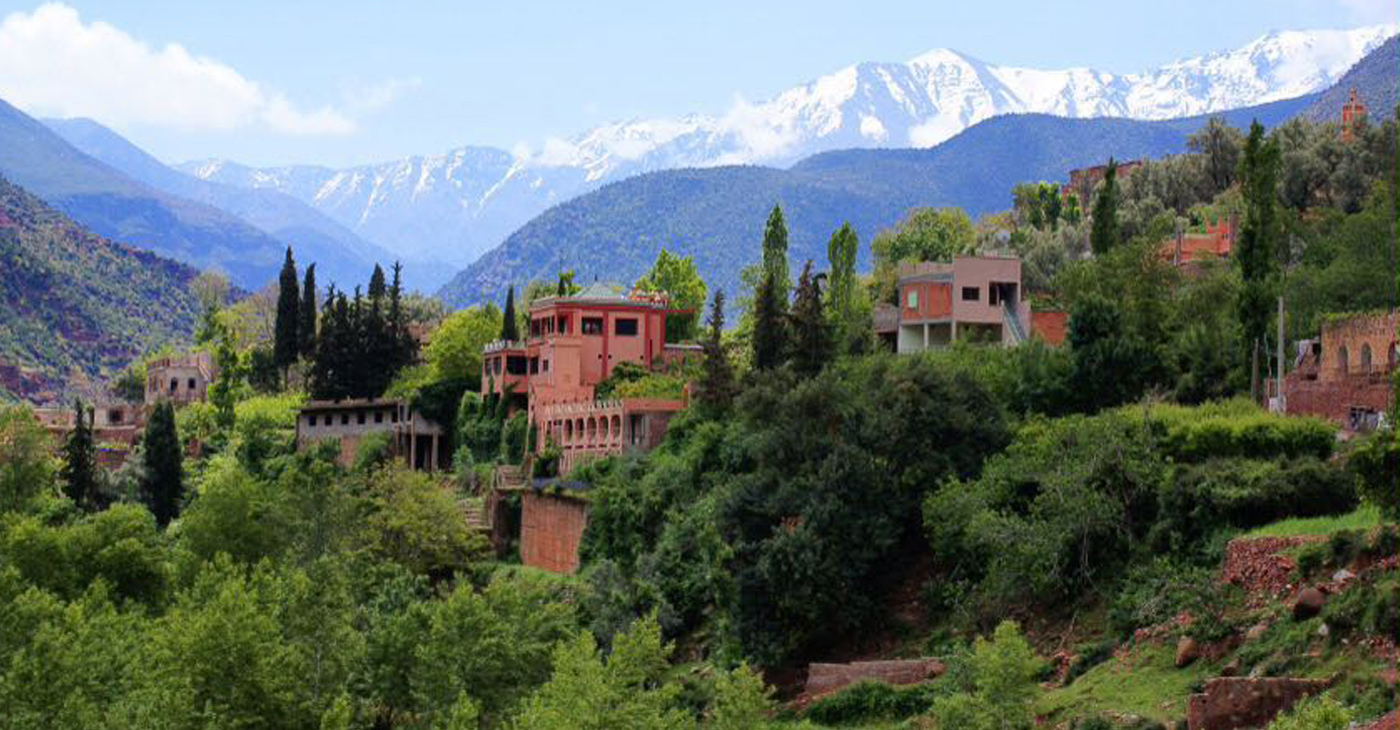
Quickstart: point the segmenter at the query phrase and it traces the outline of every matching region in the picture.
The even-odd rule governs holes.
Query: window
[[[538,357],[531,357],[529,363],[529,371],[531,375],[539,373],[539,367],[540,363]]]
[[[907,294],[907,302],[906,307],[910,309],[917,309],[919,301],[918,291],[914,289],[910,289]]]
[[[569,330],[568,326],[569,318],[567,315],[562,315],[557,318],[558,327],[557,328],[558,333],[563,334],[567,334]]]
[[[341,425],[349,425],[349,413],[341,413]]]
[[[962,287],[961,298],[964,301],[980,301],[980,287]]]
[[[506,372],[511,375],[525,375],[528,371],[528,362],[526,357],[522,356],[513,355],[506,358]]]
[[[169,386],[169,390],[172,394],[178,391],[178,378],[171,378]]]
[[[549,372],[549,362],[547,359],[542,361],[542,371],[546,373]]]
[[[399,419],[399,412],[397,408],[390,412],[391,423],[398,423]]]
[[[636,336],[638,333],[638,320],[629,318],[627,319],[619,319],[615,320],[615,335],[620,336]]]
[[[585,317],[582,319],[581,330],[582,334],[587,335],[601,335],[603,332],[603,322],[602,318],[590,317]]]
[[[366,423],[366,413],[363,411],[357,411],[356,415],[357,425],[362,425]]]
[[[187,382],[187,389],[193,391],[196,387],[196,380],[193,378],[189,378]]]
[[[108,417],[109,422],[118,423],[123,420],[123,410],[118,409],[109,410]]]
[[[308,416],[308,425],[314,428],[317,424],[317,417],[314,413]]]
[[[383,423],[383,419],[384,415],[383,411],[375,411],[374,418],[374,422],[377,424]]]

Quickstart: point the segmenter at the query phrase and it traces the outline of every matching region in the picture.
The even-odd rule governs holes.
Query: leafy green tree
[[[1062,216],[1066,223],[1073,225],[1077,225],[1080,221],[1082,217],[1081,207],[1078,195],[1071,193],[1064,202]]]
[[[727,411],[734,397],[736,388],[735,375],[722,339],[724,323],[724,293],[716,290],[708,323],[708,335],[703,343],[704,353],[701,376],[694,384],[697,400],[714,413],[723,413]]]
[[[417,574],[445,574],[465,568],[485,553],[486,547],[483,537],[470,531],[463,520],[453,495],[424,474],[396,466],[375,472],[368,486],[371,511],[366,520],[370,545],[383,555]]]
[[[1263,126],[1256,121],[1252,124],[1243,152],[1238,173],[1245,204],[1245,216],[1233,255],[1239,266],[1243,285],[1236,305],[1250,364],[1251,395],[1258,400],[1260,387],[1259,372],[1261,353],[1275,306],[1274,300],[1278,262],[1277,252],[1280,244],[1280,222],[1277,215],[1277,174],[1279,162],[1279,147],[1276,139],[1266,139]]]
[[[1234,182],[1240,158],[1243,138],[1239,131],[1227,124],[1222,117],[1212,117],[1202,129],[1188,138],[1188,150],[1204,156],[1206,177],[1209,183],[1208,197],[1224,191]]]
[[[1145,375],[1152,367],[1151,354],[1141,340],[1125,330],[1121,312],[1116,302],[1097,295],[1091,295],[1076,303],[1070,314],[1067,337],[1073,357],[1071,379],[1073,391],[1078,395],[1082,409],[1090,412],[1124,403],[1138,397],[1143,390]]]
[[[972,222],[965,212],[957,208],[914,208],[892,228],[877,234],[872,244],[878,293],[881,301],[894,301],[898,265],[904,262],[951,261],[954,256],[970,253],[975,250],[976,236]]]
[[[97,467],[91,418],[92,410],[84,405],[80,399],[74,399],[74,427],[66,439],[63,450],[64,463],[59,475],[64,483],[64,492],[79,508],[90,509],[96,507],[97,491]]]
[[[1095,200],[1092,215],[1092,226],[1090,234],[1090,247],[1096,256],[1101,256],[1109,252],[1121,242],[1121,236],[1118,217],[1119,197],[1117,182],[1117,162],[1111,158]]]
[[[782,288],[776,273],[768,270],[756,293],[754,308],[754,327],[751,340],[753,353],[752,357],[753,367],[758,370],[768,370],[778,367],[786,357],[789,340],[787,306],[780,292]]]
[[[634,290],[663,293],[668,296],[670,306],[677,309],[690,310],[690,314],[668,315],[666,325],[666,341],[671,342],[694,339],[698,330],[699,314],[705,303],[707,287],[699,275],[692,257],[673,254],[663,248],[659,253],[653,267],[634,284]]]
[[[571,296],[579,292],[581,289],[575,282],[575,272],[571,270],[559,272],[555,295],[560,297]]]
[[[1400,519],[1400,489],[1396,488],[1396,475],[1400,473],[1400,433],[1392,426],[1378,430],[1362,442],[1351,455],[1347,466],[1357,475],[1362,490],[1368,500],[1377,506],[1388,519]]]
[[[213,383],[209,386],[208,394],[209,402],[214,406],[218,427],[228,433],[234,426],[236,418],[235,406],[238,399],[240,386],[246,378],[247,373],[234,347],[227,329],[221,327],[215,352],[215,363],[218,369],[218,375]]]
[[[829,325],[823,309],[822,295],[819,283],[812,274],[812,262],[807,260],[799,280],[793,311],[792,363],[798,374],[809,376],[819,373],[832,358],[832,346]]]
[[[615,636],[612,653],[604,659],[590,633],[581,633],[576,639],[561,644],[556,653],[554,676],[531,697],[512,725],[517,728],[533,730],[681,730],[696,724],[678,705],[679,685],[661,682],[667,663],[668,647],[662,643],[659,626],[654,618],[638,620],[628,632]]]
[[[830,268],[826,290],[828,315],[833,324],[835,340],[841,351],[855,353],[864,351],[864,341],[869,336],[868,307],[860,299],[866,295],[860,290],[856,272],[856,263],[859,247],[859,240],[853,228],[847,222],[833,234],[828,244],[828,257]]]
[[[315,263],[311,263],[306,269],[303,280],[299,312],[298,331],[299,343],[298,352],[301,358],[308,360],[312,359],[315,354],[317,331],[317,293],[315,275]]]
[[[708,720],[704,726],[712,730],[763,730],[770,727],[769,719],[776,709],[772,690],[764,684],[762,677],[745,663],[733,670],[720,673],[716,678],[714,702]]]
[[[1034,725],[1033,702],[1039,689],[1035,676],[1042,665],[1014,622],[1005,620],[996,629],[991,641],[978,637],[969,661],[974,687],[973,692],[955,694],[937,699],[930,712],[941,728],[969,728],[973,730],[1024,730]]]
[[[500,335],[499,339],[506,341],[519,341],[519,327],[514,300],[514,289],[512,285],[508,291],[502,317]]]
[[[458,379],[468,381],[470,390],[479,390],[483,348],[498,337],[503,325],[502,314],[494,305],[488,304],[480,307],[474,307],[456,311],[444,319],[433,335],[424,353],[426,362],[432,369],[434,378],[439,380]]]
[[[279,277],[279,289],[276,308],[274,332],[274,357],[278,366],[284,370],[295,364],[300,349],[301,343],[298,333],[300,314],[300,293],[299,284],[291,248],[287,247],[285,259]]]
[[[783,212],[779,205],[775,205],[765,225],[762,252],[762,264],[765,276],[773,278],[776,297],[786,306],[792,284],[789,272],[788,255],[788,233]]]
[[[164,527],[179,514],[184,495],[184,480],[181,443],[176,429],[174,407],[169,401],[161,401],[153,409],[142,440],[144,468],[141,484],[141,493],[155,516],[159,526]]]

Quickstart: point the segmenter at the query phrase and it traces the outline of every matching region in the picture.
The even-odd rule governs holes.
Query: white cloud
[[[888,133],[884,124],[876,117],[864,114],[861,118],[859,128],[861,135],[876,142],[884,142],[888,137]]]
[[[799,141],[795,132],[783,129],[773,124],[770,112],[763,106],[749,103],[742,96],[736,95],[730,110],[718,121],[720,130],[737,136],[744,147],[743,151],[724,155],[717,163],[722,164],[743,164],[782,156]]]
[[[61,3],[47,3],[30,12],[13,12],[0,23],[0,97],[31,113],[47,116],[89,116],[109,125],[139,123],[197,131],[220,131],[260,125],[283,134],[302,135],[346,134],[355,130],[354,122],[335,108],[327,106],[308,111],[298,108],[282,94],[264,89],[232,68],[213,59],[193,55],[179,44],[171,43],[157,50],[117,28],[102,22],[85,23],[76,10]]]
[[[349,89],[344,93],[347,105],[353,109],[361,111],[376,111],[388,106],[406,93],[416,89],[422,85],[421,79],[414,77],[400,79],[396,78],[386,79],[363,86]]]
[[[547,138],[540,153],[531,160],[535,164],[548,167],[561,166],[567,166],[577,164],[579,153],[578,147],[569,141],[556,137]]]

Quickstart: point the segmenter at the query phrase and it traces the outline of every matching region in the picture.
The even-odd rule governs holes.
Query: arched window
[[[565,444],[572,445],[574,431],[572,419],[564,421],[563,440]]]
[[[1369,343],[1364,343],[1361,351],[1360,368],[1362,373],[1368,373],[1371,371],[1372,359],[1372,352]]]
[[[613,415],[611,418],[611,433],[614,440],[620,442],[621,438],[621,419],[619,415]]]
[[[597,430],[596,418],[589,417],[587,421],[587,443],[591,444],[595,443]]]
[[[1348,352],[1347,347],[1344,345],[1339,348],[1337,359],[1338,359],[1337,366],[1340,373],[1347,373],[1349,369]]]

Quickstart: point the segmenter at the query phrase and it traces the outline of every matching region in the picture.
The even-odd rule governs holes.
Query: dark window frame
[[[640,331],[640,323],[638,318],[620,318],[614,319],[614,335],[621,337],[635,337],[639,335]],[[628,325],[630,330],[624,333],[624,325]]]
[[[961,301],[981,301],[981,287],[969,287],[965,286],[961,288]]]

